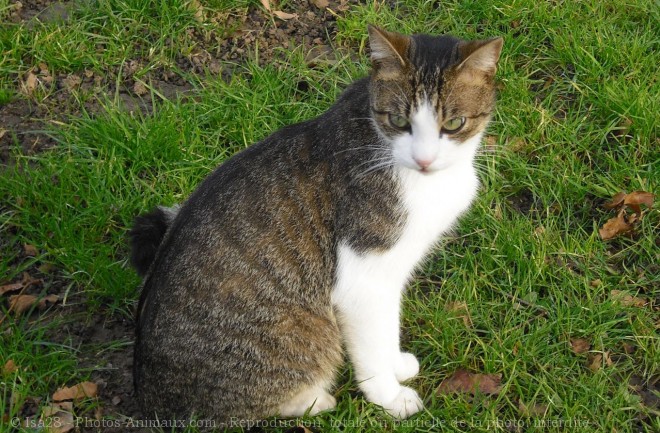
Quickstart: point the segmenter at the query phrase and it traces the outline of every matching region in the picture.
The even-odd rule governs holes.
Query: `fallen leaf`
[[[574,353],[579,354],[581,354],[587,352],[591,347],[590,343],[585,339],[584,339],[578,338],[580,339],[571,339],[570,343],[571,349]]]
[[[606,209],[612,209],[617,208],[622,205],[624,201],[627,194],[624,192],[620,192],[613,196],[612,200],[604,204],[603,207]]]
[[[93,382],[83,382],[73,386],[61,388],[54,393],[52,397],[55,402],[67,400],[72,400],[77,401],[86,398],[92,398],[97,396],[98,386]]]
[[[62,82],[63,84],[69,91],[74,90],[78,88],[82,82],[82,78],[80,76],[73,74],[69,74]]]
[[[600,237],[604,240],[608,240],[621,235],[626,234],[632,231],[633,225],[627,221],[624,209],[621,209],[616,217],[609,219],[599,230]]]
[[[191,0],[189,4],[189,7],[193,10],[194,14],[194,17],[197,22],[203,22],[204,18],[203,13],[203,7],[198,0]]]
[[[23,284],[19,282],[20,283],[13,283],[0,286],[0,295],[4,295],[5,293],[15,291],[21,289],[23,286]]]
[[[26,312],[35,307],[39,310],[46,308],[50,304],[56,303],[60,298],[56,295],[52,294],[40,299],[33,295],[27,295],[22,294],[18,295],[13,295],[9,297],[9,311],[11,311],[18,315]]]
[[[599,234],[604,241],[620,235],[630,233],[633,229],[635,224],[642,219],[642,211],[641,206],[642,204],[650,208],[653,206],[654,198],[653,194],[643,191],[635,191],[629,194],[622,192],[617,193],[610,202],[603,204],[604,208],[609,209],[619,208],[617,216],[608,220],[599,230]],[[626,214],[626,208],[633,210],[632,214]]]
[[[260,0],[262,5],[263,5],[265,9],[269,12],[271,11],[271,7],[270,2],[269,0]]]
[[[40,424],[46,426],[45,431],[49,433],[65,433],[73,430],[75,426],[73,414],[61,404],[54,403],[54,404],[42,408],[40,420]]]
[[[518,409],[521,416],[528,417],[539,417],[545,415],[548,409],[548,404],[525,404],[520,400],[518,404]]]
[[[610,298],[624,306],[629,307],[636,307],[641,308],[648,304],[648,300],[640,297],[636,297],[629,294],[628,292],[619,290],[612,290],[610,293]]]
[[[463,301],[458,301],[454,302],[450,302],[445,305],[445,310],[453,314],[456,318],[460,318],[463,322],[466,327],[472,327],[473,323],[470,316],[467,304]]]
[[[140,81],[136,81],[133,86],[133,90],[137,95],[142,96],[148,93],[148,91],[145,85],[145,84]]]
[[[6,129],[2,128],[0,128],[0,140],[8,131]]]
[[[601,353],[597,353],[595,354],[590,354],[587,359],[587,366],[591,371],[595,372],[599,370],[602,366],[602,360],[603,358]]]
[[[633,354],[636,350],[636,346],[625,342],[622,344],[623,349],[626,354]]]
[[[435,393],[443,395],[452,393],[487,394],[498,394],[501,390],[501,374],[481,374],[471,373],[463,369],[458,369],[453,375],[442,382],[437,389]]]
[[[30,257],[34,257],[38,255],[38,251],[36,247],[34,245],[28,244],[24,244],[23,247],[24,253],[25,255]]]
[[[610,356],[608,351],[604,352],[590,354],[587,358],[587,367],[593,372],[600,370],[603,366],[603,360],[605,363],[605,365],[610,366],[614,364]]]
[[[31,95],[36,90],[38,83],[38,79],[36,75],[32,72],[28,72],[28,73],[24,83],[23,84],[24,90],[26,94]]]
[[[8,375],[18,370],[18,368],[15,363],[12,359],[8,359],[10,360],[7,360],[2,369],[2,373],[5,375]]]
[[[595,288],[599,287],[602,283],[602,280],[600,279],[593,279],[595,280],[590,281],[589,285],[594,288]]]
[[[17,314],[21,314],[30,309],[36,304],[38,303],[38,298],[33,295],[14,295],[9,297],[9,310]]]
[[[638,215],[641,215],[641,209],[640,205],[643,204],[649,208],[653,207],[654,199],[654,194],[643,191],[635,191],[626,195],[624,199],[624,205],[628,206],[632,211]]]
[[[329,6],[329,1],[327,0],[312,0],[312,2],[317,8],[324,9]]]
[[[287,20],[294,19],[298,18],[298,15],[295,13],[292,14],[281,11],[278,10],[273,12],[274,15],[283,20]]]

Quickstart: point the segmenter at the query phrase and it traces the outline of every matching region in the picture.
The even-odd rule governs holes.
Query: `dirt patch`
[[[531,191],[525,188],[521,190],[515,194],[507,197],[507,201],[510,206],[515,210],[520,213],[524,215],[528,215],[534,208],[535,203],[535,199]]]

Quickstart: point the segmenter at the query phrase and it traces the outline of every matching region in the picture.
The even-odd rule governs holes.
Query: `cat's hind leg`
[[[294,397],[279,406],[279,415],[285,417],[298,417],[303,415],[309,410],[309,415],[315,415],[322,411],[333,409],[336,405],[336,399],[326,391],[325,387],[317,384],[303,389],[297,393]]]

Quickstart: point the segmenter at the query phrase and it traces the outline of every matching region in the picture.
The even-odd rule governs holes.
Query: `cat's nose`
[[[434,162],[434,158],[414,158],[415,163],[419,166],[420,170],[423,171],[427,170],[430,165]]]

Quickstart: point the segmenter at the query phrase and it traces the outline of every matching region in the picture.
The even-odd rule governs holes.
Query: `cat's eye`
[[[389,116],[389,122],[395,127],[401,129],[406,129],[410,126],[408,119],[402,116],[396,114],[390,113]]]
[[[453,133],[457,132],[464,126],[465,122],[465,117],[458,117],[447,120],[442,127],[442,131],[448,133]]]

